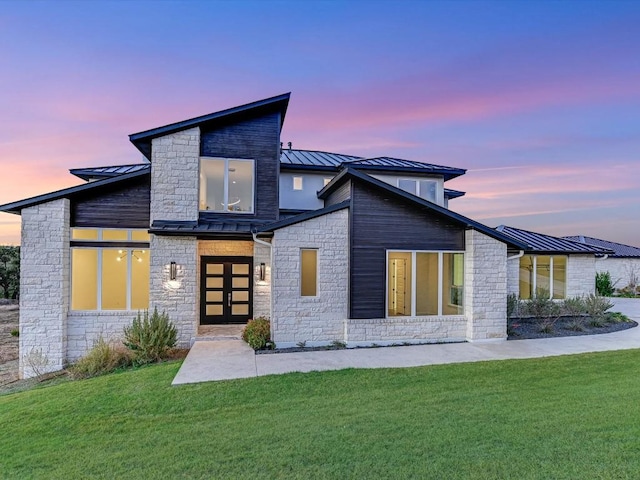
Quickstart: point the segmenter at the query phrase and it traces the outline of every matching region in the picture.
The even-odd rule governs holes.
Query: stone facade
[[[61,199],[27,208],[22,211],[22,221],[20,299],[19,374],[21,378],[28,378],[40,374],[62,369],[66,362],[67,336],[67,314],[69,309],[70,287],[70,251],[69,247],[70,225],[70,203],[68,199]]]
[[[622,289],[629,285],[631,281],[635,279],[636,284],[640,283],[640,258],[614,258],[610,257],[605,259],[599,258],[595,259],[595,268],[597,272],[609,272],[613,286],[617,289]]]
[[[520,257],[516,257],[507,260],[507,294],[513,294],[519,297],[519,283]]]
[[[253,317],[265,317],[272,318],[271,305],[271,287],[270,289],[272,275],[271,274],[272,269],[271,248],[254,242],[254,281],[253,304]],[[265,263],[265,276],[264,280],[260,280],[260,264]]]
[[[329,343],[334,340],[344,341],[344,322],[347,317],[348,304],[349,266],[348,209],[342,210],[304,221],[275,231],[273,241],[273,264],[271,270],[272,292],[272,316],[271,320],[272,338],[278,347],[293,346],[299,342],[305,342],[309,345]],[[317,296],[300,296],[300,252],[302,248],[318,249],[318,273]]]
[[[92,347],[97,340],[101,337],[108,342],[121,344],[123,337],[123,331],[124,327],[130,325],[138,312],[136,311],[105,311],[79,312],[71,311],[68,316],[67,321],[67,347],[66,358],[67,362],[74,362],[87,353]]]
[[[150,311],[157,307],[159,312],[166,312],[178,331],[178,347],[189,348],[197,332],[198,316],[198,243],[195,237],[171,237],[151,235],[150,251],[151,255],[150,270]],[[170,265],[171,261],[176,262],[177,270],[176,281],[170,280]]]
[[[466,250],[465,255],[465,314],[467,318],[467,332],[466,337],[468,341],[505,340],[507,336],[506,329],[507,264],[507,248],[505,244],[474,230],[467,230],[465,237]]]
[[[467,318],[461,314],[456,316],[394,317],[378,319],[349,319],[345,321],[345,342],[350,346],[378,344],[380,345],[402,343],[456,342],[466,341]]]
[[[566,278],[566,297],[568,298],[587,295],[595,293],[595,257],[592,255],[568,255]]]
[[[200,131],[198,127],[152,139],[151,197],[151,222],[158,220],[193,221],[198,219],[199,209],[198,205],[199,197],[199,173]]]

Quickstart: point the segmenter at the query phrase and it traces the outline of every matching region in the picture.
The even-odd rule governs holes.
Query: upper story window
[[[202,211],[244,213],[254,213],[254,161],[243,159],[213,158],[203,157],[200,160],[200,188],[199,209]]]
[[[294,176],[293,179],[293,190],[302,190],[303,188],[303,177],[301,176]]]
[[[323,178],[323,186],[325,186],[333,179],[330,177],[327,177]]]
[[[438,182],[434,180],[402,179],[398,179],[398,188],[408,192],[431,202],[437,203],[437,190]]]

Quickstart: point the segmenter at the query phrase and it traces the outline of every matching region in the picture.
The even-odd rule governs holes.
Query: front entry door
[[[201,306],[200,323],[203,325],[245,323],[252,317],[253,257],[201,257]]]

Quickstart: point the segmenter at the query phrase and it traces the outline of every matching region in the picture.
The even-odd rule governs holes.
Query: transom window
[[[200,211],[243,213],[254,213],[254,161],[245,159],[214,158],[202,157],[200,161],[200,184],[199,207]]]
[[[423,180],[402,178],[398,180],[398,188],[429,201],[436,203],[437,199],[437,188],[438,182],[434,180]]]
[[[72,243],[71,252],[71,310],[140,310],[149,308],[150,253],[149,248],[149,233],[143,230],[91,229],[73,228],[71,232]],[[92,246],[92,242],[100,242],[99,246]]]
[[[464,315],[463,297],[464,293],[464,253],[457,252],[387,251],[387,312],[388,316]]]
[[[520,298],[525,299],[530,299],[534,297],[534,294],[547,296],[553,299],[562,299],[566,298],[566,280],[567,256],[524,255],[520,258],[519,279],[519,288]]]

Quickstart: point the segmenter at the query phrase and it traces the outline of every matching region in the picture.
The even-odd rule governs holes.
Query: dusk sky
[[[143,159],[126,137],[130,134],[287,92],[293,92],[281,139],[297,148],[368,156],[391,156],[468,169],[467,174],[445,185],[468,193],[450,204],[451,209],[493,227],[503,224],[558,236],[582,234],[640,246],[640,1],[347,1],[188,1],[182,2],[0,1],[0,205],[83,182],[67,173],[69,168],[138,163]],[[19,244],[19,216],[0,214],[0,244]]]

